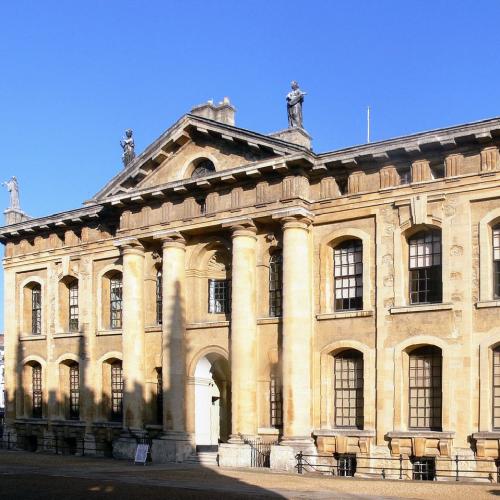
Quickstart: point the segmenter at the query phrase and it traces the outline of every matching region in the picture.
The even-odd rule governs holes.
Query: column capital
[[[121,240],[116,241],[114,244],[120,251],[122,255],[132,254],[143,255],[145,250],[143,246],[140,241],[136,238],[126,238]]]
[[[276,212],[272,217],[275,221],[276,220],[282,223],[283,229],[293,228],[291,227],[307,229],[312,223],[314,219],[314,215],[315,214],[304,208],[299,206],[294,208],[287,209]]]
[[[230,223],[223,224],[222,228],[229,228],[232,233],[232,238],[240,236],[247,236],[251,237],[256,238],[257,229],[252,219],[241,219],[243,220],[228,222]]]
[[[186,244],[186,240],[183,235],[179,232],[169,232],[167,233],[159,234],[154,236],[154,239],[161,241],[163,249],[174,247],[178,248],[185,249]]]

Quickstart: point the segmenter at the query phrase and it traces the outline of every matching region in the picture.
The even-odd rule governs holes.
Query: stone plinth
[[[153,463],[182,462],[193,453],[194,449],[192,443],[187,434],[182,435],[173,435],[167,434],[158,439],[154,439],[153,442],[151,452],[151,456]]]
[[[242,442],[240,443],[231,443],[221,444],[219,447],[219,465],[222,467],[251,467],[251,446]]]
[[[283,140],[289,142],[311,149],[312,138],[305,130],[301,128],[296,127],[294,128],[290,128],[270,134],[268,134],[272,137]]]
[[[19,209],[9,208],[4,211],[5,225],[10,225],[15,224],[26,221],[32,219],[26,213]]]
[[[302,440],[287,440],[278,445],[271,446],[270,468],[275,470],[290,471],[297,471],[297,461],[296,456],[300,451],[305,455],[316,455],[317,451],[312,439],[305,438]],[[315,463],[315,457],[307,457],[306,460],[310,463]]]

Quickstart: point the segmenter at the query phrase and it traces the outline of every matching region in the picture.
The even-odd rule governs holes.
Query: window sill
[[[478,309],[485,308],[500,307],[500,299],[497,300],[483,301],[476,302],[476,308]]]
[[[122,335],[122,330],[120,329],[121,330],[116,329],[118,330],[102,330],[98,331],[96,335],[99,336],[107,336]]]
[[[257,323],[258,325],[273,324],[278,324],[282,322],[282,317],[280,316],[278,317],[271,317],[259,318],[257,319]]]
[[[110,428],[117,428],[121,429],[123,424],[120,422],[102,421],[104,422],[93,422],[92,425],[93,427]]]
[[[84,427],[86,426],[86,422],[82,420],[68,420],[63,419],[59,420],[53,420],[51,421],[52,425],[57,426],[61,426],[80,427]]]
[[[279,436],[280,432],[281,431],[277,428],[271,427],[259,427],[257,431],[258,436],[268,436],[266,435],[273,436]]]
[[[15,423],[34,424],[46,424],[47,422],[47,418],[43,417],[41,418],[25,417],[15,418]]]
[[[441,303],[437,304],[426,304],[418,305],[402,306],[394,307],[390,308],[390,313],[392,314],[415,313],[436,311],[449,310],[453,310],[453,304],[449,303]]]
[[[365,437],[375,437],[376,433],[375,430],[367,430],[343,428],[334,428],[332,429],[317,429],[313,430],[313,435],[318,436],[326,436],[324,437],[341,435],[342,436]]]
[[[490,439],[499,440],[500,438],[500,431],[496,430],[498,431],[483,431],[475,433],[472,434],[472,438],[476,440],[481,439]]]
[[[145,427],[146,429],[151,430],[160,430],[160,432],[163,428],[164,427],[160,424],[146,424]]]
[[[186,327],[187,330],[198,329],[214,328],[221,327],[225,327],[229,326],[229,321],[225,320],[226,321],[213,321],[209,322],[191,323],[187,324]]]
[[[373,316],[374,313],[373,310],[353,310],[351,311],[341,311],[333,313],[324,313],[316,315],[316,319],[320,321],[323,320],[338,319],[349,318],[364,317],[368,317]]]
[[[162,332],[162,325],[160,324],[156,324],[158,325],[151,325],[146,327],[145,330],[147,333],[154,332]]]
[[[79,332],[72,333],[70,332],[63,332],[55,334],[53,336],[54,339],[61,338],[74,338],[83,337],[84,335],[83,333]]]
[[[416,438],[420,437],[432,439],[453,439],[455,432],[439,431],[415,430],[410,430],[406,431],[396,431],[388,432],[387,435],[388,438]]]
[[[22,334],[20,337],[20,341],[31,341],[44,340],[46,339],[46,335],[44,334]]]

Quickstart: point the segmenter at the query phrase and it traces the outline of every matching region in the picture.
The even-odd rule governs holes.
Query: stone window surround
[[[95,384],[94,388],[97,402],[96,406],[97,408],[96,419],[108,423],[110,422],[111,407],[104,407],[103,402],[108,401],[110,406],[111,397],[111,364],[116,361],[119,361],[123,363],[123,357],[121,352],[115,351],[109,351],[96,361],[95,365],[96,369]],[[92,424],[95,425],[96,421]]]
[[[25,358],[19,363],[22,368],[21,377],[22,380],[21,385],[22,391],[17,391],[16,398],[16,415],[31,419],[32,411],[32,398],[31,394],[32,374],[32,367],[33,363],[37,363],[41,366],[42,374],[41,384],[42,386],[42,419],[33,419],[33,421],[38,422],[44,418],[46,418],[46,408],[48,401],[47,365],[44,359],[36,355],[32,355]]]
[[[409,429],[409,352],[415,348],[427,345],[440,348],[442,356],[442,404],[442,409],[441,426],[444,433],[448,429],[454,428],[450,419],[450,412],[452,397],[452,387],[447,382],[445,378],[447,373],[453,373],[450,364],[453,352],[457,347],[448,345],[443,339],[431,336],[424,335],[420,335],[407,339],[393,348],[394,390],[394,394],[399,394],[394,399],[394,411],[393,409],[394,421],[393,428],[399,432],[411,433],[418,432],[432,432],[427,430]]]
[[[69,327],[69,304],[68,287],[75,280],[79,286],[80,284],[79,276],[69,273],[59,279],[58,280],[57,287],[55,287],[55,302],[57,305],[56,318],[56,325],[55,334],[69,334],[76,335],[80,332],[70,332]],[[81,308],[79,303],[79,330],[81,327]],[[68,315],[68,322],[66,319]]]
[[[58,380],[56,401],[58,402],[58,414],[61,419],[72,421],[76,421],[68,419],[69,411],[69,398],[70,394],[69,371],[71,365],[76,363],[80,372],[82,371],[82,362],[80,358],[74,354],[69,353],[65,353],[58,358],[55,364],[58,370]],[[85,400],[80,397],[80,416],[81,416],[83,407]],[[80,384],[82,379],[80,374]],[[80,391],[83,389],[80,385]],[[81,391],[79,396],[82,396]]]
[[[37,275],[26,277],[19,285],[18,295],[19,311],[23,314],[21,315],[22,321],[20,327],[19,335],[21,338],[45,336],[47,332],[46,326],[47,308],[46,285],[45,280],[41,277]],[[41,291],[41,302],[42,306],[41,311],[41,332],[37,334],[32,333],[31,316],[31,293],[27,294],[25,293],[25,289],[30,287],[31,284],[36,284],[40,285]]]
[[[448,280],[442,280],[442,302],[434,304],[410,304],[409,289],[409,248],[408,239],[412,236],[423,230],[437,230],[441,231],[441,262],[442,276],[448,276],[450,266],[447,249],[448,249],[447,243],[450,239],[447,233],[451,228],[442,228],[440,221],[434,218],[428,217],[424,224],[413,224],[405,223],[399,226],[394,229],[394,291],[395,303],[393,308],[391,308],[391,313],[404,312],[410,312],[410,309],[417,311],[421,306],[429,307],[429,310],[435,310],[434,306],[445,305],[444,309],[450,309],[449,304],[451,304],[451,286]]]
[[[492,389],[493,385],[493,349],[500,344],[500,334],[496,333],[484,339],[479,345],[479,374],[481,382],[479,392],[479,432],[491,432],[500,433],[500,429],[493,429],[493,408],[492,410],[493,393]]]
[[[97,321],[97,330],[99,334],[111,331],[121,333],[121,329],[111,330],[110,325],[106,325],[105,318],[109,313],[109,307],[110,299],[109,294],[104,295],[103,291],[104,289],[104,280],[108,279],[106,275],[110,275],[114,272],[120,272],[123,280],[123,265],[111,264],[100,270],[96,277],[97,291],[96,309]]]
[[[342,314],[342,316],[346,313],[361,312],[356,310],[350,311],[334,311],[334,275],[333,250],[335,246],[347,240],[355,238],[361,240],[363,251],[362,255],[363,271],[363,307],[362,311],[370,311],[373,309],[372,300],[372,273],[371,264],[373,257],[374,248],[371,244],[371,236],[366,232],[357,228],[348,227],[335,230],[322,239],[319,250],[320,256],[319,262],[320,278],[320,292],[319,297],[320,305],[319,315],[318,319],[324,315],[332,315]]]
[[[343,340],[331,343],[324,347],[320,353],[320,429],[332,431],[336,430],[334,424],[334,391],[333,378],[334,356],[342,351],[353,349],[362,353],[363,357],[363,377],[366,382],[363,389],[364,405],[364,429],[341,429],[353,435],[366,430],[375,430],[375,385],[369,382],[375,380],[376,367],[375,366],[375,350],[360,342]]]
[[[492,307],[498,305],[494,302],[500,302],[500,300],[496,300],[493,293],[493,242],[492,238],[493,228],[500,223],[500,208],[496,208],[484,216],[479,222],[479,265],[480,269],[479,284],[479,301],[477,304],[477,308],[486,307]],[[487,303],[491,305],[482,305]]]

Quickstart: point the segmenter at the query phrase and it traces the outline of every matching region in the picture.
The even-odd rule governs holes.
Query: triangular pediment
[[[122,193],[128,193],[190,178],[196,165],[205,159],[212,161],[216,172],[232,169],[256,162],[306,151],[306,148],[289,142],[198,116],[186,114],[148,147],[94,196],[95,202]]]

